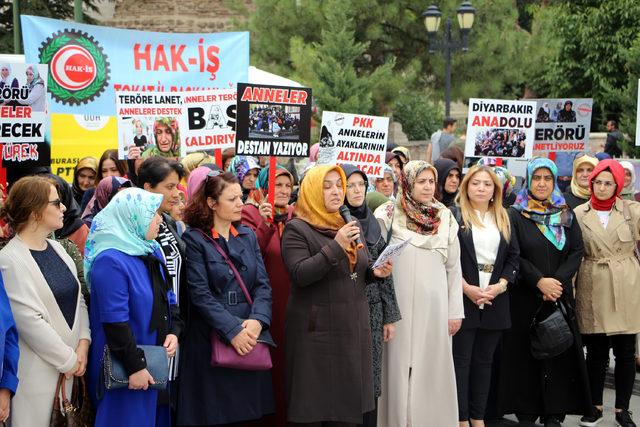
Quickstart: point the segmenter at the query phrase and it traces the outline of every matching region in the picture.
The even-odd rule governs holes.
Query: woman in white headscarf
[[[620,165],[624,168],[624,186],[620,195],[621,198],[627,200],[635,200],[635,186],[636,178],[634,165],[627,161],[619,161]]]
[[[29,89],[29,94],[26,100],[17,100],[19,104],[32,106],[32,111],[39,112],[45,111],[45,93],[44,82],[40,76],[36,65],[29,65],[26,70],[27,85]]]
[[[10,64],[2,64],[0,67],[0,89],[7,87],[19,87],[19,83],[17,78],[11,76],[11,68]]]

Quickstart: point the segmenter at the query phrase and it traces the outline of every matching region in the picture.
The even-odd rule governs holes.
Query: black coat
[[[477,328],[497,330],[507,329],[511,326],[510,311],[508,293],[499,294],[492,302],[492,306],[485,304],[482,310],[465,295],[464,300],[465,317],[460,328],[465,329]],[[459,225],[458,236],[460,244],[462,274],[465,281],[469,284],[478,286],[479,282],[478,264],[473,239],[473,231],[465,226],[462,220],[459,207],[450,207]],[[500,278],[506,278],[511,285],[515,281],[519,265],[519,252],[518,241],[512,228],[510,243],[501,236],[499,246],[490,283],[494,284],[498,282]]]
[[[584,199],[577,196],[573,194],[570,187],[568,189],[563,195],[565,199],[567,205],[573,210],[578,206],[587,202],[588,202],[589,199]]]
[[[570,227],[566,228],[566,243],[561,251],[546,239],[535,223],[511,208],[510,213],[512,225],[520,246],[520,267],[516,283],[510,290],[512,326],[504,335],[499,397],[501,409],[506,413],[519,413],[537,415],[566,414],[588,414],[591,409],[591,400],[582,345],[575,318],[572,279],[580,265],[584,249],[580,227],[575,217]],[[562,300],[568,308],[570,325],[574,333],[574,345],[560,356],[545,360],[538,360],[531,357],[529,331],[537,309],[542,305],[541,315],[545,316],[555,308],[552,302],[542,302],[542,295],[536,284],[542,277],[552,277],[560,281],[564,288]]]

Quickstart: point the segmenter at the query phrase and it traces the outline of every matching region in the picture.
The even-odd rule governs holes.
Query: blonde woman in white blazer
[[[86,368],[90,336],[88,314],[77,279],[76,268],[72,260],[58,243],[46,237],[61,226],[65,207],[60,201],[55,185],[45,177],[25,177],[13,184],[2,210],[2,216],[17,233],[0,253],[0,269],[18,330],[20,354],[18,366],[19,387],[12,400],[10,418],[12,427],[44,427],[49,426],[57,380],[60,373],[66,374],[68,380],[67,393],[71,394],[72,376],[82,376]]]

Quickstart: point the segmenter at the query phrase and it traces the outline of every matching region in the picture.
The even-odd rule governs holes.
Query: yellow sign
[[[51,114],[51,168],[53,173],[71,183],[73,179],[73,170],[80,159],[89,156],[99,159],[106,149],[118,148],[117,137],[117,124],[116,117],[108,116],[75,115],[65,114]]]

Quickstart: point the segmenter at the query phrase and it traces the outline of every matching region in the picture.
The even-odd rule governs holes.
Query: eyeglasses
[[[594,186],[603,186],[606,188],[610,188],[616,186],[615,182],[607,181],[596,180],[592,182]]]
[[[57,200],[49,201],[48,200],[48,204],[50,204],[54,206],[58,209],[60,209],[62,205],[62,201],[59,199],[55,199]]]

